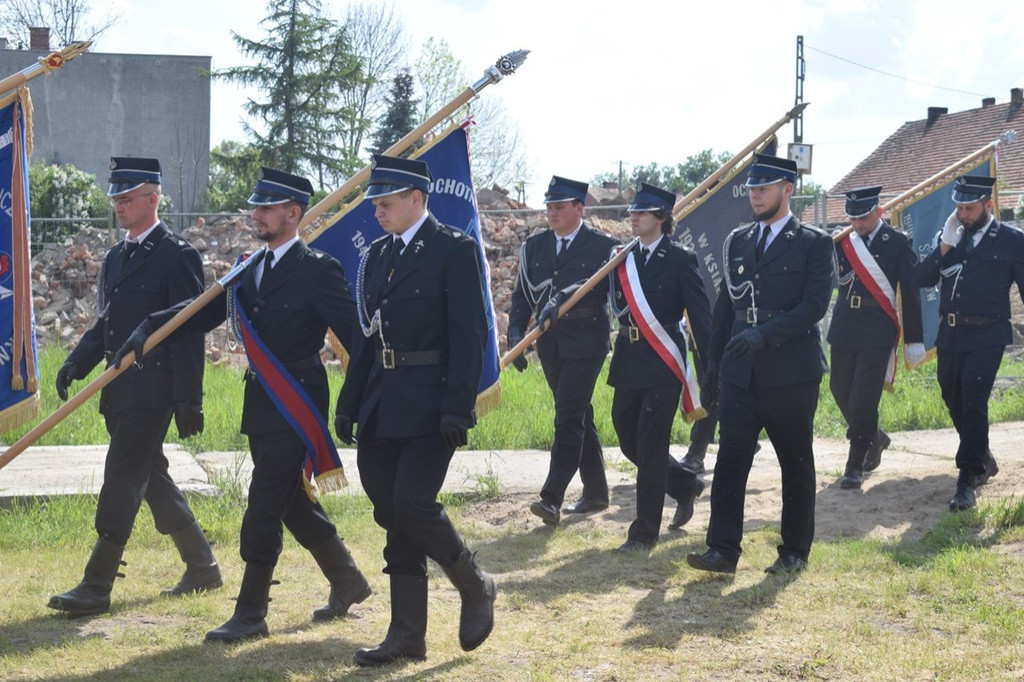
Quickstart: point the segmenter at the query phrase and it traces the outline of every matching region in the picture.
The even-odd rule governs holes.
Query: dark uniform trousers
[[[754,253],[759,231],[757,223],[737,229],[731,234],[728,255],[729,280],[724,280],[714,308],[710,356],[721,359],[719,407],[720,435],[711,494],[711,513],[706,544],[736,558],[741,552],[746,484],[760,431],[764,428],[778,456],[783,492],[780,554],[807,560],[813,540],[816,483],[813,448],[813,424],[821,378],[827,369],[818,324],[828,308],[834,275],[832,239],[819,230],[805,226],[791,217],[758,260]],[[738,358],[722,354],[729,340],[752,327],[751,290],[758,306],[756,327],[768,345]],[[751,287],[734,302],[727,287],[730,280],[735,288],[748,281]]]
[[[593,419],[592,394],[609,349],[610,324],[607,307],[608,284],[606,280],[599,284],[537,341],[537,352],[554,399],[554,435],[549,473],[541,492],[542,500],[559,508],[564,501],[565,490],[578,470],[583,484],[583,495],[588,499],[608,501],[608,492],[602,448]],[[509,310],[509,329],[524,333],[532,316],[537,315],[553,294],[573,284],[586,280],[606,262],[616,241],[607,235],[591,228],[584,222],[565,254],[556,257],[556,234],[550,229],[530,237],[526,242],[519,267],[521,271]],[[540,293],[535,307],[526,289],[525,278],[537,285],[550,279],[550,289]]]
[[[437,499],[455,449],[445,445],[440,428],[442,416],[457,417],[472,426],[487,330],[486,313],[483,304],[482,264],[476,242],[456,229],[440,224],[429,214],[412,241],[390,266],[391,235],[373,241],[367,256],[363,292],[365,309],[370,317],[379,309],[382,329],[364,341],[350,363],[338,403],[338,412],[357,421],[357,461],[362,485],[374,507],[374,520],[386,531],[385,572],[394,575],[426,576],[427,556],[446,568],[454,564],[466,547]],[[394,367],[384,367],[381,335],[395,356]],[[436,354],[436,359],[405,363],[402,358]]]
[[[830,390],[848,426],[846,437],[857,448],[868,448],[878,433],[878,407],[884,387],[886,370],[892,350],[898,341],[898,328],[879,305],[859,276],[853,276],[849,283],[840,286],[828,335],[831,351]],[[919,289],[912,280],[912,270],[916,260],[908,238],[883,221],[874,233],[866,248],[894,291],[899,291],[904,343],[921,343],[923,338]],[[836,253],[839,279],[844,280],[853,275],[853,268],[844,250],[837,244]]]
[[[1014,283],[1024,300],[1024,233],[1014,227],[992,220],[976,246],[968,247],[970,236],[965,234],[958,245],[943,255],[939,246],[914,267],[913,276],[918,285],[924,287],[940,286],[940,324],[935,344],[937,352],[937,377],[943,398],[960,439],[955,461],[958,468],[980,474],[985,470],[989,448],[988,402],[1005,347],[1012,342],[1010,291]]]
[[[99,404],[110,439],[95,520],[96,531],[117,544],[126,545],[143,499],[150,506],[157,530],[166,535],[190,527],[195,521],[185,498],[171,478],[162,445],[168,430],[175,402],[201,403],[204,362],[203,338],[193,333],[151,351],[140,365],[130,367],[102,390]],[[128,251],[123,240],[107,253],[103,266],[100,297],[103,312],[68,357],[78,368],[81,380],[99,363],[108,360],[148,314],[202,293],[204,283],[201,259],[194,248],[159,222],[143,242]]]
[[[612,418],[623,454],[637,466],[636,500],[637,516],[629,530],[628,538],[648,545],[658,540],[666,491],[674,499],[681,500],[693,490],[695,475],[683,467],[669,452],[672,424],[679,409],[682,384],[642,334],[632,340],[626,329],[620,328],[609,370],[608,383],[614,387]],[[639,286],[651,312],[683,355],[688,350],[679,326],[685,311],[695,347],[706,353],[710,328],[710,310],[700,275],[696,254],[666,237],[662,238],[645,264],[640,257],[634,257]],[[620,318],[621,323],[635,327],[636,320],[620,285],[618,274],[614,272],[611,286],[617,310],[627,310]]]
[[[255,274],[258,260],[245,270],[239,285],[239,301],[260,339],[306,392],[320,413],[327,419],[329,400],[327,376],[319,357],[328,326],[347,348],[351,348],[355,311],[341,264],[323,252],[311,249],[301,240],[292,245],[256,287]],[[240,556],[245,562],[265,566],[275,566],[283,546],[283,525],[305,549],[310,550],[338,534],[322,506],[307,496],[302,480],[306,448],[253,373],[246,371],[241,432],[247,435],[254,468],[240,538]],[[178,331],[210,331],[226,320],[226,299],[230,292],[225,292],[187,321]],[[184,306],[179,306],[150,317],[160,325]]]

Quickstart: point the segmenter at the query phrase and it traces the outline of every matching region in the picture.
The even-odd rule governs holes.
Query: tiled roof
[[[911,188],[998,138],[1006,131],[1016,129],[1024,135],[1024,105],[1013,101],[950,114],[941,114],[930,124],[927,118],[905,123],[857,166],[828,191],[828,221],[830,225],[848,222],[844,210],[843,192],[862,186],[883,185],[883,202]],[[999,155],[999,189],[1024,190],[1024,137],[1011,145],[1001,147]],[[1003,195],[1000,200],[1001,208],[1014,208],[1019,197]],[[804,211],[803,219],[809,221],[814,217],[812,208]]]

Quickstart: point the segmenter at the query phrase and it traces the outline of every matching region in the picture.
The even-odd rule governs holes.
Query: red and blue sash
[[[304,469],[307,492],[315,502],[317,488],[329,492],[342,489],[348,485],[343,466],[323,416],[307,393],[261,340],[253,328],[238,299],[238,284],[233,289],[234,307],[242,340],[251,369],[278,410],[307,447]]]

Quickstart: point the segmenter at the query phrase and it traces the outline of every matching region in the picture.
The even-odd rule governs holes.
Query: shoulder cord
[[[956,290],[961,274],[963,263],[961,262],[940,270],[940,275],[944,278],[954,277],[953,282],[952,289],[950,293],[950,300],[952,301],[955,296]]]
[[[106,300],[106,294],[105,287],[107,272],[107,259],[105,258],[101,267],[98,280],[97,301],[97,311],[99,319],[105,319],[107,316],[110,302]]]
[[[608,299],[611,312],[614,317],[621,319],[629,312],[629,308],[628,303],[620,308],[616,303],[615,298],[616,287],[620,286],[617,277],[617,268],[608,274],[609,280],[609,284]],[[617,255],[624,246],[618,245],[612,248],[609,254],[609,260]]]
[[[364,284],[366,268],[370,252],[373,248],[372,245],[365,250],[361,256],[356,276],[356,294],[357,314],[364,337],[369,337],[380,330],[381,326],[380,322],[380,312],[379,307],[374,313],[372,319],[368,316],[365,304],[364,293]]]
[[[519,281],[520,287],[524,293],[532,308],[536,309],[537,305],[541,300],[546,298],[552,287],[552,281],[551,277],[536,284],[530,281],[528,273],[526,254],[526,241],[521,245],[519,257]]]
[[[732,301],[738,301],[743,297],[749,293],[751,300],[751,308],[754,312],[755,318],[757,308],[753,281],[749,279],[742,282],[737,286],[733,285],[730,274],[729,259],[729,255],[730,247],[735,231],[728,234],[723,245],[723,273],[727,286],[727,290]]]

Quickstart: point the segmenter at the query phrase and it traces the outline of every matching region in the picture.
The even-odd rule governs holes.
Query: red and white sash
[[[680,404],[680,408],[685,421],[689,423],[704,418],[707,414],[706,410],[701,406],[698,386],[692,366],[688,363],[680,348],[657,319],[645,297],[639,278],[636,266],[634,253],[630,253],[624,262],[617,265],[616,272],[631,313],[645,339],[683,385]],[[683,348],[686,347],[687,337],[685,329],[681,327],[683,335]]]
[[[899,316],[896,308],[897,304],[896,293],[862,238],[856,232],[852,232],[847,239],[842,240],[841,247],[855,273],[884,312],[888,315],[895,325],[897,330],[886,371],[885,384],[887,389],[892,390],[897,366],[896,353],[901,333]]]

